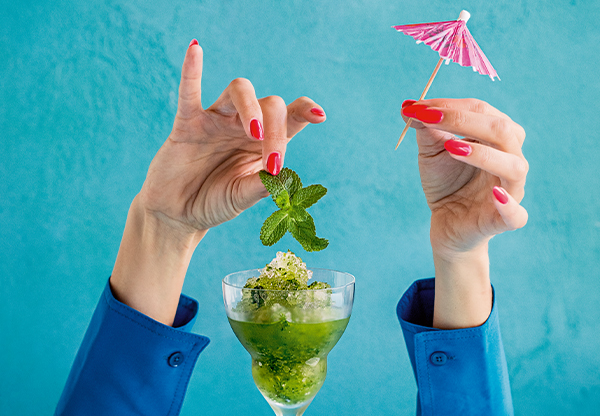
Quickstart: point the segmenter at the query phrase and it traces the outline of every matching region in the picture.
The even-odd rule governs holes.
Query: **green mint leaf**
[[[263,170],[258,173],[262,182],[271,195],[274,201],[282,191],[287,190],[290,197],[292,197],[298,190],[302,188],[302,184],[300,178],[295,172],[288,168],[283,168],[278,175],[275,176]]]
[[[289,230],[294,238],[300,243],[305,250],[309,252],[314,251],[320,251],[324,249],[328,246],[328,240],[316,236],[314,221],[310,215],[305,211],[306,216],[304,220],[297,221],[294,217],[300,213],[294,209],[291,220],[288,225]]]
[[[284,167],[278,175],[274,176],[265,171],[260,171],[259,176],[266,189],[270,192],[273,200],[280,209],[269,216],[262,226],[260,236],[262,243],[267,246],[271,246],[281,239],[288,230],[306,251],[320,251],[328,246],[328,240],[317,237],[314,221],[306,210],[326,194],[327,189],[320,185],[313,185],[303,188],[302,183],[298,175],[290,169]]]
[[[260,236],[261,242],[266,246],[271,246],[281,239],[288,229],[290,220],[288,216],[288,213],[282,210],[278,210],[269,216],[265,221],[261,229]]]
[[[310,215],[305,209],[297,207],[291,207],[293,208],[289,211],[289,215],[292,220],[296,222],[306,222],[313,230],[316,234],[316,230],[314,225],[314,221]]]
[[[289,194],[287,190],[282,190],[274,199],[275,202],[278,207],[284,210],[288,210],[291,207]]]
[[[294,194],[291,203],[293,206],[302,208],[307,209],[315,203],[327,193],[327,189],[321,185],[310,185],[310,186],[300,189]]]

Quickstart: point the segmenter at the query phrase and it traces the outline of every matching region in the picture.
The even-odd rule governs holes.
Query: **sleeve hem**
[[[182,329],[168,326],[161,323],[117,300],[112,293],[110,286],[110,282],[107,283],[103,296],[105,303],[109,309],[133,322],[154,333],[168,339],[191,343],[198,343],[202,345],[202,349],[208,345],[210,341],[207,337],[187,332]],[[181,297],[186,300],[194,302],[196,301],[183,295]],[[189,310],[186,304],[185,308]],[[180,306],[182,301],[180,298]],[[196,319],[194,314],[193,319]],[[197,313],[197,307],[195,312]]]

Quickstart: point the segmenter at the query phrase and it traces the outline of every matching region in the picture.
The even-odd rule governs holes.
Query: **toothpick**
[[[418,101],[423,100],[428,91],[431,86],[433,81],[439,70],[444,59],[445,58],[440,58],[427,84]],[[409,118],[405,127],[403,131],[395,148],[396,151],[398,148],[409,128],[413,119]]]

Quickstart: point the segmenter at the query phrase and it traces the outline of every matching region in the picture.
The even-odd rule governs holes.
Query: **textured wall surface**
[[[204,50],[203,102],[210,105],[233,78],[248,77],[260,96],[280,94],[287,102],[306,94],[321,104],[329,116],[325,124],[308,128],[290,143],[285,163],[310,183],[323,183],[331,192],[312,210],[320,234],[332,242],[326,251],[301,256],[312,266],[339,269],[353,273],[357,279],[355,310],[347,332],[331,354],[328,379],[306,415],[402,415],[414,413],[416,387],[395,314],[395,302],[414,279],[434,275],[428,238],[429,212],[420,188],[413,130],[398,151],[392,151],[403,125],[399,112],[401,100],[418,97],[437,60],[436,53],[391,29],[390,25],[455,19],[463,7],[471,12],[470,30],[500,75],[500,83],[454,64],[443,67],[430,90],[429,97],[476,97],[490,102],[523,126],[529,134],[523,149],[531,165],[524,204],[531,217],[526,228],[496,238],[491,242],[492,268],[517,415],[597,415],[600,407],[600,181],[598,56],[600,4],[597,0],[483,1],[352,0],[317,2],[300,1],[60,0],[3,3],[0,19],[0,415],[39,415],[52,413],[89,320],[114,263],[129,204],[142,185],[149,162],[170,131],[176,107],[180,67],[190,39],[197,38]],[[274,208],[267,199],[234,220],[210,232],[195,253],[183,291],[199,300],[201,313],[194,330],[213,339],[198,361],[184,405],[182,415],[267,415],[271,411],[252,383],[249,358],[231,331],[223,309],[220,279],[229,272],[263,266],[279,250],[302,250],[288,235],[273,248],[262,247],[258,239],[261,222]]]

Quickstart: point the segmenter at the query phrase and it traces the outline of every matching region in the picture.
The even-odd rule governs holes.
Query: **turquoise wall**
[[[331,192],[312,210],[320,235],[331,240],[327,250],[302,256],[312,266],[345,270],[357,276],[355,311],[346,333],[331,355],[328,380],[306,415],[406,415],[414,412],[416,387],[395,313],[395,303],[413,280],[434,275],[428,238],[429,212],[420,188],[413,131],[397,152],[392,151],[403,125],[399,112],[401,100],[418,97],[437,61],[436,53],[391,29],[391,25],[455,19],[463,7],[472,13],[469,27],[502,79],[499,83],[454,64],[443,67],[430,90],[429,97],[476,97],[490,102],[523,126],[529,134],[523,149],[531,165],[523,204],[531,216],[526,228],[492,239],[492,279],[496,292],[517,415],[597,415],[600,407],[600,181],[598,56],[600,4],[597,0],[403,1],[364,0],[324,1],[137,1],[61,0],[1,3],[0,28],[0,415],[51,415],[98,298],[113,267],[130,202],[142,185],[149,162],[170,131],[175,112],[181,63],[190,39],[197,37],[204,51],[203,103],[211,104],[234,77],[248,77],[260,96],[279,94],[288,102],[305,94],[321,104],[329,116],[325,124],[308,128],[289,145],[286,163],[310,183],[323,183]],[[271,411],[252,383],[249,358],[229,328],[223,309],[220,280],[226,273],[265,265],[278,250],[302,250],[288,235],[272,249],[261,246],[258,236],[262,221],[274,208],[266,199],[233,221],[211,231],[195,253],[183,291],[199,300],[201,313],[194,330],[213,339],[196,366],[181,415],[267,415]]]

